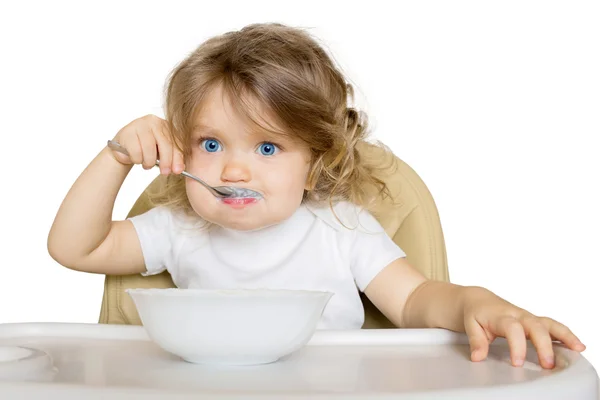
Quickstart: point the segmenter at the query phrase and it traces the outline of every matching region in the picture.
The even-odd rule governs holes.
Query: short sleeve
[[[171,257],[173,245],[172,240],[172,217],[171,212],[167,207],[161,206],[153,208],[146,212],[128,219],[132,222],[137,233],[140,243],[147,272],[142,273],[143,276],[159,274],[168,268],[169,261]]]
[[[359,225],[353,230],[352,239],[352,243],[350,247],[350,266],[357,286],[361,292],[365,290],[368,285],[376,275],[388,265],[395,260],[406,256],[405,252],[389,237],[379,222],[366,210],[361,210],[359,216]]]

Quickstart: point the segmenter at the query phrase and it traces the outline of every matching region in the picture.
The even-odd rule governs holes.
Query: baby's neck
[[[296,228],[298,224],[302,225],[302,221],[306,220],[306,216],[310,215],[310,213],[302,204],[290,217],[282,221],[268,225],[262,226],[255,229],[243,230],[234,229],[218,225],[218,227],[220,234],[228,236],[234,239],[242,239],[259,236],[272,236],[286,231],[291,228]]]
[[[210,245],[217,256],[231,265],[245,269],[250,259],[252,265],[259,264],[265,268],[278,265],[290,255],[303,241],[315,220],[314,215],[305,207],[301,206],[291,217],[279,223],[255,230],[245,231],[236,230],[215,225],[209,235]]]

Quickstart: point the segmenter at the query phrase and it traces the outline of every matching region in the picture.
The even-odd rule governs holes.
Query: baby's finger
[[[471,360],[475,362],[483,360],[488,356],[489,344],[487,336],[484,330],[480,325],[473,317],[465,321],[465,331],[468,337],[469,342],[470,346],[471,356]]]
[[[549,332],[552,338],[561,342],[565,344],[569,348],[576,351],[581,351],[585,350],[586,346],[582,343],[576,335],[574,335],[570,329],[564,325],[550,318],[544,317],[540,318],[540,322],[544,325]]]
[[[128,151],[124,147],[122,143],[116,142],[125,149],[121,150],[123,151],[119,151],[114,148],[111,148],[113,156],[114,156],[116,160],[125,165],[135,164],[134,163],[128,154],[124,153]]]
[[[526,354],[526,336],[523,327],[519,321],[511,317],[506,317],[499,320],[495,329],[496,333],[500,336],[503,336],[507,339],[511,356],[511,361],[514,366],[522,366],[524,362]]]
[[[144,132],[138,135],[143,156],[142,165],[145,170],[150,169],[155,166],[157,158],[157,143],[154,136],[151,132]]]
[[[173,151],[172,156],[172,164],[173,172],[176,174],[182,173],[185,168],[184,157],[183,155],[176,146],[172,146]]]
[[[170,130],[169,123],[165,120],[160,120],[159,129],[162,136],[168,140],[170,145],[170,152],[169,167],[173,173],[178,174],[182,172],[184,168],[183,156],[173,141],[173,137]]]
[[[159,132],[153,131],[154,135],[156,139],[158,148],[158,159],[160,160],[159,165],[161,174],[169,175],[171,173],[172,153],[172,145],[170,141]]]
[[[120,144],[126,149],[129,154],[129,158],[133,164],[141,164],[143,160],[143,154],[139,139],[138,140],[137,131],[135,135],[125,135]]]
[[[553,368],[555,364],[554,353],[552,345],[552,340],[548,331],[545,326],[540,323],[537,319],[530,318],[523,320],[523,325],[525,332],[535,347],[537,352],[540,365],[544,368]]]

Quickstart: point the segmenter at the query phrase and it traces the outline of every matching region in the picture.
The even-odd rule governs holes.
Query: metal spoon
[[[262,197],[259,193],[250,189],[227,186],[220,186],[212,187],[199,178],[183,170],[180,174],[198,182],[211,192],[214,196],[222,198],[233,198],[256,197]],[[112,140],[108,140],[107,144],[109,148],[129,156],[129,154],[127,150],[117,142]],[[159,167],[159,159],[154,164]]]

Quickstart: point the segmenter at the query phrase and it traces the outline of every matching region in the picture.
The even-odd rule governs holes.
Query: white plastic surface
[[[505,340],[497,340],[492,344],[489,359],[475,364],[468,359],[469,349],[465,336],[442,330],[393,330],[317,331],[305,348],[275,363],[258,366],[218,367],[189,363],[163,350],[150,340],[142,327],[88,324],[0,324],[0,346],[24,346],[47,352],[52,358],[57,371],[52,382],[0,382],[0,398],[51,399],[219,399],[299,398],[392,399],[541,399],[548,400],[563,399],[598,400],[598,374],[581,354],[556,346],[557,368],[543,371],[538,365],[535,350],[530,347],[525,367],[511,367]]]
[[[51,379],[56,371],[51,358],[48,354],[40,350],[19,346],[0,346],[0,382],[5,381],[47,381]]]
[[[253,365],[271,363],[302,348],[313,335],[325,307],[333,293],[319,291],[254,289],[242,290],[217,290],[165,288],[127,289],[135,304],[141,320],[151,339],[162,348],[193,363],[217,365]]]

